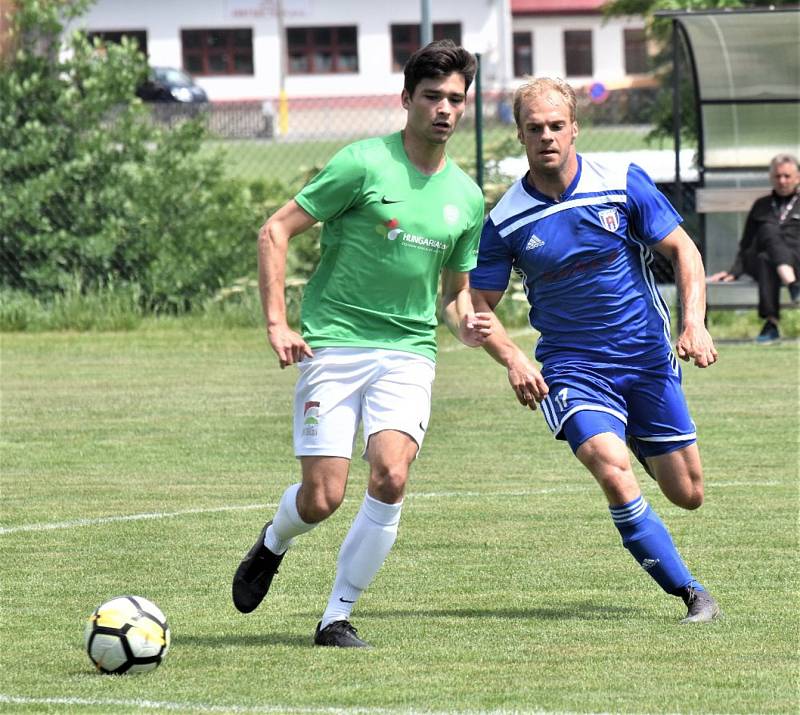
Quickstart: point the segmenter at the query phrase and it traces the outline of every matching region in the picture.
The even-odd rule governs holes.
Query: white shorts
[[[313,358],[307,358],[298,363],[299,377],[295,390],[294,417],[294,447],[296,456],[333,456],[351,458],[359,420],[363,423],[365,449],[371,435],[384,430],[398,430],[407,434],[421,447],[430,416],[431,388],[435,373],[435,363],[429,359],[409,352],[369,348],[331,348],[315,349]]]

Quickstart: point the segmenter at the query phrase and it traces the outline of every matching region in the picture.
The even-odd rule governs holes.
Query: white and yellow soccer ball
[[[87,653],[98,671],[107,674],[130,674],[146,672],[157,668],[166,656],[170,643],[170,631],[164,614],[154,603],[142,597],[126,595],[114,598],[102,604],[92,613],[85,627],[84,637]]]

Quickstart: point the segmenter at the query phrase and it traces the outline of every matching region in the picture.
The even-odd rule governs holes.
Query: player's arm
[[[718,355],[712,339],[705,326],[706,301],[705,288],[705,271],[699,251],[689,236],[681,227],[677,226],[663,239],[653,246],[656,250],[670,260],[672,264],[682,310],[682,324],[676,346],[677,355],[685,361],[692,359],[697,367],[706,367],[716,362]]]
[[[469,274],[444,268],[442,272],[442,280],[440,317],[454,335],[467,346],[476,347],[482,344],[490,334],[492,321],[490,313],[486,312],[476,313],[473,306],[469,286]]]
[[[533,410],[548,395],[548,388],[539,370],[527,356],[522,349],[513,342],[494,311],[503,296],[503,291],[471,289],[472,302],[476,311],[489,314],[491,318],[491,333],[483,343],[483,348],[499,363],[507,369],[509,382],[520,404]]]
[[[278,358],[281,368],[296,363],[304,356],[312,356],[311,349],[299,334],[289,327],[286,318],[285,285],[286,260],[289,241],[295,236],[307,230],[316,223],[316,219],[299,206],[293,198],[272,215],[260,230],[258,240],[258,267],[260,296],[270,344]]]

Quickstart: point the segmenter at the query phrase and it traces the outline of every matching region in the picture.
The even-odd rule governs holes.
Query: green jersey
[[[463,273],[475,267],[478,243],[483,220],[484,201],[479,187],[449,158],[444,169],[432,176],[424,175],[408,161],[400,132],[386,137],[359,141],[342,149],[296,197],[297,203],[312,216],[323,223],[320,261],[304,292],[301,314],[301,331],[309,347],[372,347],[408,351],[436,359],[435,327],[439,277],[443,267]]]

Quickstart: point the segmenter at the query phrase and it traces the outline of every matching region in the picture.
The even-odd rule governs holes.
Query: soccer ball
[[[170,644],[170,631],[163,612],[152,602],[142,597],[126,595],[114,598],[100,605],[93,613],[86,624],[84,636],[87,653],[98,671],[107,674],[141,673],[156,669],[166,655]]]

